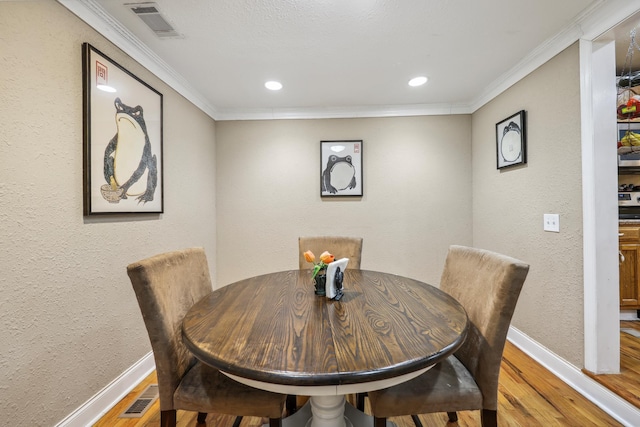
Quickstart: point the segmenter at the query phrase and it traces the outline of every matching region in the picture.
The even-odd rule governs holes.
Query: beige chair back
[[[189,309],[203,297],[212,291],[211,280],[205,253],[202,248],[192,248],[158,255],[130,264],[127,268],[127,272],[133,286],[148,333],[155,359],[158,382],[161,411],[174,409],[173,395],[184,374],[196,360],[182,342],[182,320]]]
[[[363,239],[354,237],[343,237],[320,236],[316,237],[299,237],[299,269],[311,268],[311,264],[306,261],[302,253],[310,249],[318,259],[322,252],[328,251],[334,255],[336,259],[349,258],[348,269],[361,269],[361,256]]]
[[[507,333],[516,305],[521,290],[529,269],[529,265],[510,257],[485,250],[460,246],[450,246],[440,284],[440,288],[458,300],[466,310],[470,321],[470,328],[465,343],[455,354],[470,372],[481,390],[485,409],[497,410],[497,391],[500,366]]]

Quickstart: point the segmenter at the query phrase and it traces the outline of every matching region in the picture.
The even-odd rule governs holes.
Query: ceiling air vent
[[[168,22],[161,14],[156,3],[150,2],[146,2],[142,3],[126,3],[125,6],[129,8],[134,13],[160,38],[180,38],[182,37]]]

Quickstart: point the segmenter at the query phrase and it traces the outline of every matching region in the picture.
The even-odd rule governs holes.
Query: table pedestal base
[[[340,395],[336,396],[312,396],[307,403],[303,406],[294,414],[283,419],[282,424],[283,427],[373,427],[373,417],[362,412],[345,401],[345,397]],[[397,427],[395,423],[387,420],[387,427]]]
[[[311,406],[312,418],[307,422],[306,427],[353,427],[352,423],[344,417],[345,407],[345,397],[340,395],[330,395],[328,396],[312,396],[309,401]]]

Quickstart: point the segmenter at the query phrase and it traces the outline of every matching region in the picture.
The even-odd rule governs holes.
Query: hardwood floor
[[[587,371],[582,371],[586,374],[638,408],[640,408],[640,339],[624,332],[620,332],[620,345],[621,349],[620,360],[620,374],[594,375]],[[620,329],[632,329],[640,332],[640,321],[620,321]]]
[[[576,426],[621,426],[618,422],[507,341],[500,374],[498,418],[501,426],[525,427]],[[142,418],[128,419],[118,417],[149,384],[156,383],[155,373],[154,372],[100,420],[94,427],[156,427],[160,426],[159,413],[159,401],[155,402]],[[480,427],[479,411],[459,412],[459,421],[455,423],[448,423],[446,414],[432,414],[419,416],[425,427]],[[207,427],[230,427],[233,423],[234,417],[214,414],[208,414]],[[178,427],[195,427],[197,413],[178,411]],[[399,427],[414,427],[410,416],[390,418]],[[240,427],[259,427],[261,421],[257,418],[245,417]]]

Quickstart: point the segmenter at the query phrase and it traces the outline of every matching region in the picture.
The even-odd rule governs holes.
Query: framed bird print
[[[321,197],[348,196],[363,196],[363,191],[362,154],[363,144],[363,140],[347,140],[339,141],[321,141],[320,169],[321,193]]]
[[[84,215],[130,213],[163,213],[163,97],[159,92],[89,44],[83,43],[83,103],[84,121],[83,125],[84,193]]]
[[[524,109],[507,118],[496,124],[497,163],[497,169],[501,169],[526,163],[526,115]]]

